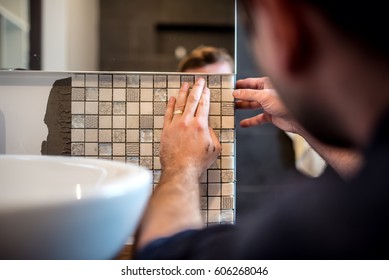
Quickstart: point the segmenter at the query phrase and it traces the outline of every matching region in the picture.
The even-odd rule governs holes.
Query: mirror
[[[22,69],[53,71],[176,71],[179,60],[199,45],[207,45],[224,48],[233,56],[235,52],[235,0],[229,0],[146,0],[0,0],[0,68],[5,69],[24,68]]]

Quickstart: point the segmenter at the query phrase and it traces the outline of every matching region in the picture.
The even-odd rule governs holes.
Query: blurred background
[[[237,15],[237,26],[235,26],[235,0],[229,0],[72,0],[0,0],[0,69],[22,69],[56,71],[176,71],[179,60],[199,45],[207,45],[224,48],[235,58],[237,79],[261,76],[261,70],[257,68],[249,46],[249,41],[241,23],[244,16],[238,8]],[[284,184],[289,184],[303,177],[294,168],[294,155],[291,141],[284,132],[269,124],[261,127],[242,129],[237,125],[236,159],[237,173],[237,222],[254,205],[258,206],[266,199],[276,199],[279,187]],[[237,124],[244,118],[252,116],[257,112],[248,112],[236,111]]]

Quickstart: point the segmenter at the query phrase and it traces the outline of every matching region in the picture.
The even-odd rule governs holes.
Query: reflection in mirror
[[[0,0],[0,53],[0,68],[18,68],[53,71],[176,71],[179,60],[193,49],[201,45],[207,45],[224,48],[234,56],[234,40],[235,0],[147,0],[20,0]]]

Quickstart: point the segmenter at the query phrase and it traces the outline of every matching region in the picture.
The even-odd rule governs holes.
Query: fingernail
[[[233,96],[239,96],[240,94],[240,90],[237,90],[233,91]]]
[[[169,99],[169,103],[170,103],[174,102],[175,98],[176,97],[171,96]]]
[[[200,78],[196,81],[199,83],[204,84],[205,82],[206,81],[202,78]]]

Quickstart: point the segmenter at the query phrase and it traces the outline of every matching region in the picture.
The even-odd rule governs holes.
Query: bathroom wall
[[[232,93],[234,85],[234,75],[193,75],[186,73],[158,73],[108,72],[70,73],[22,72],[0,72],[0,148],[0,152],[10,154],[39,154],[75,156],[118,161],[140,165],[153,171],[154,186],[158,183],[161,170],[159,155],[160,137],[162,130],[163,118],[169,96],[176,96],[182,83],[187,82],[193,84],[196,78],[201,77],[205,78],[211,91],[211,104],[209,121],[221,141],[222,151],[218,159],[201,177],[201,200],[203,220],[206,224],[235,223],[235,114]]]

